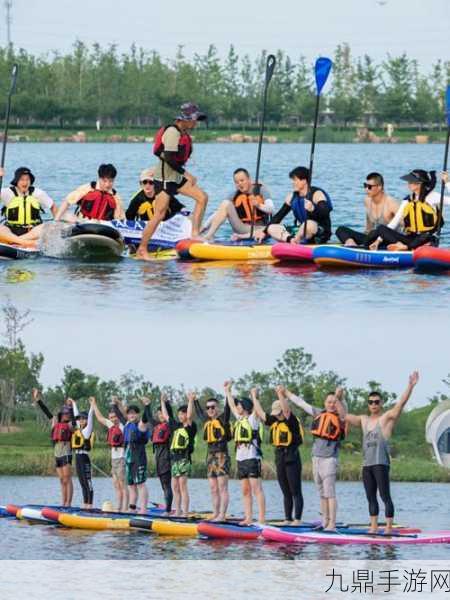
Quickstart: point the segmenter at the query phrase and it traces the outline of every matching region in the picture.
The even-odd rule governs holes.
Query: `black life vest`
[[[173,124],[160,128],[155,137],[153,152],[159,159],[164,151],[163,135],[169,127],[173,127],[180,132],[180,138],[178,146],[178,150],[174,157],[175,162],[181,167],[185,165],[192,153],[192,137],[186,132],[182,133],[175,124]]]
[[[116,192],[113,189],[113,193],[106,192],[96,189],[96,182],[91,182],[91,190],[78,202],[79,208],[77,212],[86,218],[91,219],[111,221],[114,217],[114,214],[117,204],[114,196]]]

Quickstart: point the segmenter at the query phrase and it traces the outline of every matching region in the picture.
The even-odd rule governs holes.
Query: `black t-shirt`
[[[289,418],[281,421],[276,417],[266,413],[266,425],[269,427],[275,423],[284,421],[290,430],[292,434],[292,441],[289,446],[281,447],[276,448],[276,450],[281,450],[288,447],[292,449],[297,449],[302,442],[300,424],[297,418],[293,412],[291,412]]]
[[[139,219],[147,222],[149,219],[147,212],[138,215],[139,208],[146,202],[152,205],[155,198],[149,198],[145,195],[144,190],[141,190],[133,197],[126,211],[126,220],[132,220]],[[174,197],[170,196],[169,206],[163,221],[167,220],[172,217],[183,209],[185,206]]]

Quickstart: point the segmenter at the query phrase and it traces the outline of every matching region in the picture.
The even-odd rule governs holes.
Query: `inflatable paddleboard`
[[[450,531],[446,531],[426,532],[414,534],[399,532],[392,535],[381,534],[372,535],[365,533],[353,533],[343,530],[336,533],[329,533],[322,531],[315,531],[291,532],[268,526],[264,526],[262,533],[263,538],[267,540],[288,543],[306,544],[307,543],[344,544],[361,544],[394,545],[429,544],[446,543],[450,543]]]
[[[161,222],[150,241],[149,248],[155,247],[162,248],[174,248],[178,241],[191,237],[192,233],[192,224],[186,213],[181,212],[166,221]],[[134,245],[136,246],[140,244],[143,232],[147,223],[146,221],[126,221],[112,220],[111,224],[121,235],[126,245]]]
[[[413,252],[413,256],[414,266],[416,270],[423,272],[437,273],[440,272],[450,272],[450,248],[438,248],[430,246],[421,246]]]
[[[260,527],[251,525],[252,526],[246,526],[234,524],[225,524],[210,522],[201,522],[198,526],[198,533],[201,535],[210,539],[222,539],[245,540],[249,541],[251,540],[255,540],[260,537],[262,531]]]
[[[372,251],[360,248],[352,248],[343,246],[321,245],[313,249],[313,259],[315,263],[323,267],[332,268],[349,268],[380,269],[384,268],[389,269],[407,268],[413,266],[413,255],[412,251],[394,252],[383,250]]]
[[[313,263],[313,252],[314,246],[310,245],[283,243],[276,243],[271,248],[271,252],[273,257],[281,261],[297,262],[304,263]]]
[[[271,252],[271,245],[250,244],[236,243],[229,243],[213,244],[191,241],[191,243],[187,242],[182,244],[183,252],[188,253],[190,258],[205,261],[240,261],[263,260],[273,260]]]
[[[68,253],[77,255],[98,257],[102,256],[107,257],[121,257],[125,248],[123,239],[120,233],[110,224],[95,222],[82,222],[71,227],[65,232],[64,236],[69,244]]]
[[[101,531],[99,530],[121,530],[130,528],[130,518],[119,517],[115,518],[107,517],[82,516],[77,514],[65,513],[59,512],[49,508],[43,508],[41,512],[43,517],[51,521],[56,521],[61,525],[65,527],[70,528]]]
[[[20,246],[4,243],[0,243],[0,259],[13,260],[35,258],[41,254],[39,250],[30,248],[25,248]]]

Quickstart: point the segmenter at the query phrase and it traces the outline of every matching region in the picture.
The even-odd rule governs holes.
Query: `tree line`
[[[171,120],[182,102],[193,99],[208,114],[210,126],[232,129],[256,127],[267,54],[264,50],[256,59],[240,55],[233,45],[222,59],[212,44],[205,54],[196,54],[188,61],[181,46],[173,60],[166,60],[158,52],[132,46],[128,52],[120,53],[115,45],[104,48],[97,44],[90,47],[77,40],[70,52],[36,56],[24,50],[11,47],[0,48],[0,89],[5,97],[9,88],[12,65],[17,62],[20,68],[17,90],[13,103],[12,118],[16,126],[63,127],[75,126],[92,127],[98,119],[104,127],[154,127]],[[438,60],[426,74],[421,70],[417,61],[405,55],[387,56],[383,62],[376,62],[368,55],[353,57],[348,44],[341,44],[334,51],[332,77],[326,89],[322,106],[322,122],[344,127],[353,124],[380,125],[387,122],[424,127],[440,127],[443,122],[445,88],[450,79],[450,61]],[[267,118],[271,127],[298,127],[309,125],[313,118],[315,90],[313,67],[303,56],[293,59],[281,50],[277,50],[277,65],[270,89]]]

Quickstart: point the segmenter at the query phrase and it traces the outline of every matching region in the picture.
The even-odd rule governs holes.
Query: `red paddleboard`
[[[246,540],[256,540],[261,534],[261,528],[254,526],[243,526],[232,524],[223,524],[211,522],[201,522],[198,526],[198,532],[199,534],[212,539],[223,539]]]
[[[313,262],[313,250],[314,246],[310,245],[283,243],[277,243],[272,246],[272,256],[277,259],[283,261],[307,262]]]

